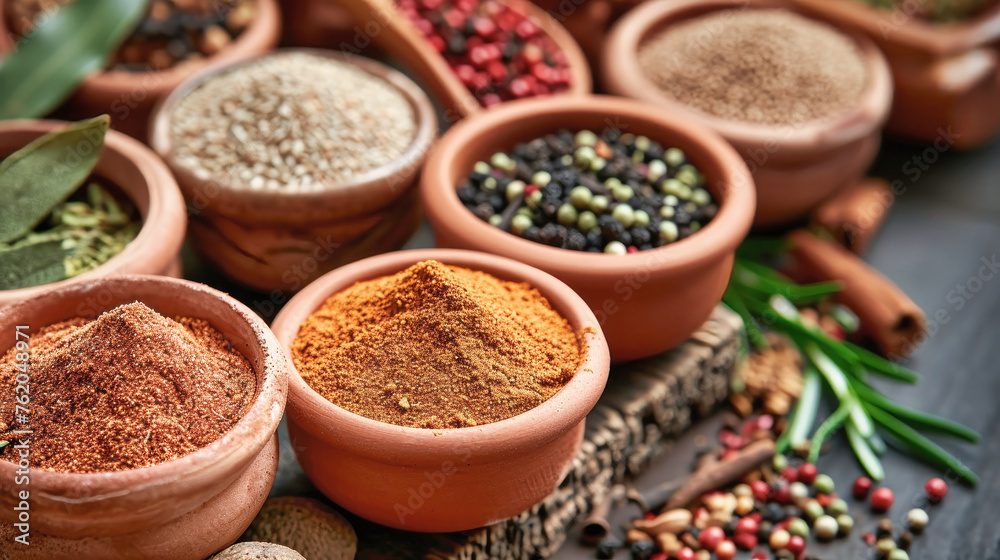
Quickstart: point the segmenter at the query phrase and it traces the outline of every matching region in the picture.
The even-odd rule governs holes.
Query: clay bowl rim
[[[732,253],[750,230],[756,204],[756,193],[750,172],[734,148],[719,135],[687,116],[663,111],[651,111],[648,105],[635,100],[609,96],[583,96],[576,98],[515,101],[453,126],[437,143],[428,158],[421,181],[421,194],[425,212],[434,227],[441,221],[453,222],[448,227],[479,246],[502,255],[515,255],[524,262],[555,274],[584,278],[592,285],[626,276],[646,267],[653,277],[663,277],[721,259],[728,253]],[[627,122],[642,121],[651,126],[681,137],[684,142],[675,145],[689,155],[691,146],[698,146],[707,156],[696,164],[707,177],[706,186],[720,201],[719,213],[704,227],[690,237],[663,247],[619,256],[614,256],[562,249],[523,239],[492,226],[478,218],[461,203],[456,193],[461,177],[450,174],[451,161],[465,159],[458,156],[466,145],[479,146],[490,143],[492,131],[557,114],[562,124],[552,127],[552,133],[560,128],[575,129],[574,116],[585,113],[621,119]]]
[[[854,29],[846,28],[782,0],[655,0],[644,3],[627,13],[612,27],[602,53],[601,72],[609,89],[657,106],[658,110],[682,112],[716,131],[739,148],[756,147],[776,141],[781,148],[771,155],[777,160],[793,160],[804,155],[835,149],[870,135],[888,119],[892,104],[893,86],[890,68],[884,56],[871,39]],[[852,40],[859,49],[867,70],[868,80],[859,98],[852,107],[835,115],[788,126],[762,125],[724,119],[698,110],[672,99],[647,77],[639,64],[637,53],[640,45],[647,37],[672,25],[711,13],[730,10],[776,8],[786,10],[833,28]]]
[[[437,119],[432,105],[426,94],[417,84],[400,72],[378,61],[337,51],[307,48],[282,48],[239,61],[224,61],[208,66],[184,81],[154,107],[151,119],[150,146],[167,164],[177,177],[180,185],[201,185],[214,181],[224,193],[264,202],[274,200],[301,200],[305,202],[328,203],[330,194],[363,200],[375,189],[389,192],[393,201],[407,190],[401,187],[406,181],[393,182],[392,178],[417,172],[437,135]],[[210,78],[233,71],[269,56],[300,53],[336,60],[383,79],[403,95],[412,108],[416,127],[411,144],[399,157],[387,164],[356,175],[348,180],[316,188],[300,189],[253,189],[235,177],[228,180],[214,175],[204,180],[191,169],[179,163],[174,152],[170,127],[173,114],[181,100]]]
[[[103,264],[75,277],[39,286],[0,291],[0,298],[27,297],[48,289],[58,289],[76,281],[103,277],[150,257],[161,265],[151,267],[157,270],[165,270],[181,251],[185,237],[186,209],[183,197],[172,174],[165,164],[146,146],[134,139],[114,130],[107,130],[104,151],[113,151],[133,163],[138,171],[146,180],[146,190],[149,195],[148,214],[143,215],[140,229],[136,237],[120,252]],[[37,137],[72,124],[66,121],[34,119],[21,119],[0,122],[0,136],[13,133],[33,134]],[[171,231],[171,224],[179,218],[180,222],[168,251],[159,249],[164,245],[165,232]],[[118,184],[114,186],[128,196],[127,190]]]
[[[241,58],[239,53],[261,49],[270,50],[277,42],[281,26],[281,17],[277,0],[256,0],[258,12],[246,28],[238,35],[234,41],[212,56],[163,70],[154,70],[139,72],[105,69],[91,76],[83,81],[73,95],[108,97],[122,97],[124,92],[142,91],[149,95],[160,95],[174,88],[194,72],[222,61]],[[7,7],[11,4],[11,0],[0,0],[0,34],[5,34],[9,32]]]
[[[437,453],[443,455],[455,448],[472,448],[479,459],[522,452],[549,444],[567,433],[582,421],[597,403],[607,382],[610,365],[610,354],[605,337],[594,314],[583,300],[563,282],[541,270],[508,258],[480,252],[451,249],[414,249],[377,255],[339,268],[320,277],[294,296],[273,321],[271,328],[286,354],[289,373],[288,418],[329,446],[345,449],[354,454],[386,463],[413,462],[414,458],[434,459]],[[586,356],[572,379],[553,396],[533,409],[504,420],[479,426],[451,429],[427,429],[399,426],[367,418],[344,409],[325,399],[302,379],[291,358],[291,346],[302,323],[332,295],[358,282],[397,273],[419,262],[432,259],[447,264],[485,271],[507,280],[527,282],[537,289],[577,332],[590,326],[595,330],[585,333]],[[327,433],[318,432],[312,425],[319,422],[331,428]],[[295,418],[301,413],[310,419],[306,423]],[[378,446],[364,444],[373,441],[379,442]]]
[[[93,503],[169,485],[225,464],[234,465],[244,463],[248,465],[273,436],[280,422],[280,414],[273,423],[274,428],[268,432],[249,429],[253,425],[266,422],[276,401],[284,408],[282,394],[286,392],[287,368],[273,367],[283,365],[283,352],[263,320],[242,303],[225,293],[192,281],[152,275],[129,274],[74,282],[57,290],[49,290],[0,310],[0,318],[32,314],[32,310],[47,305],[59,305],[66,297],[83,297],[90,292],[107,289],[127,290],[132,283],[159,284],[164,291],[181,290],[190,292],[198,297],[218,300],[232,310],[232,318],[245,322],[254,333],[262,354],[262,383],[258,384],[257,394],[249,410],[221,437],[206,446],[177,459],[142,468],[94,473],[56,472],[33,467],[31,475],[31,491],[44,495],[47,499],[72,504]],[[16,464],[0,459],[0,476],[12,481]],[[82,496],[65,496],[65,489],[85,489]],[[249,434],[252,445],[237,436],[242,434]],[[191,316],[198,317],[198,309],[191,309]],[[76,316],[70,311],[66,319]]]
[[[823,18],[830,18],[839,23],[845,23],[863,30],[871,36],[881,36],[886,44],[902,46],[938,56],[946,56],[977,48],[1000,39],[1000,1],[979,14],[966,20],[942,23],[935,23],[907,16],[903,23],[897,24],[889,21],[897,12],[893,10],[883,10],[858,2],[830,2],[826,0],[790,0],[794,4],[811,10]],[[886,36],[882,25],[891,25],[892,31]]]

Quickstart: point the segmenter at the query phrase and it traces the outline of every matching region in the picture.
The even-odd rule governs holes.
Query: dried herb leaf
[[[29,244],[13,249],[0,250],[0,290],[18,289],[47,284],[65,279],[66,275],[64,263],[67,253],[62,247],[62,241],[47,241],[41,243]]]
[[[61,130],[42,136],[0,162],[0,243],[7,243],[28,233],[51,213],[53,208],[72,194],[90,175],[102,152],[105,133],[110,125],[110,118],[106,115],[73,124]]]
[[[50,16],[40,19],[32,32],[19,41],[17,50],[0,61],[0,119],[40,117],[50,112],[66,99],[87,76],[105,67],[109,56],[136,27],[147,8],[148,0],[79,0],[60,8]]]

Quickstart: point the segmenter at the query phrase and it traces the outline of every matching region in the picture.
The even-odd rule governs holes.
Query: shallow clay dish
[[[136,238],[120,253],[101,266],[71,279],[47,285],[14,290],[0,290],[0,307],[29,297],[49,288],[58,288],[76,279],[88,279],[125,273],[155,274],[181,277],[180,252],[185,235],[186,217],[184,202],[173,176],[160,159],[142,144],[116,131],[107,131],[104,151],[95,169],[95,174],[115,185],[134,203],[143,219],[142,227]],[[15,120],[0,122],[0,160],[42,135],[65,126],[66,122],[39,120]]]
[[[885,130],[892,134],[927,143],[934,143],[938,149],[975,147],[986,142],[1000,131],[1000,2],[973,18],[959,23],[936,24],[908,17],[901,12],[881,10],[854,0],[790,0],[794,4],[837,25],[863,33],[878,45],[889,61],[895,86],[895,95],[891,114]]]
[[[855,182],[864,175],[877,153],[880,141],[880,128],[887,118],[892,98],[892,83],[887,63],[875,45],[863,35],[847,32],[861,49],[868,71],[868,82],[856,105],[850,109],[827,119],[811,121],[790,127],[765,126],[722,119],[693,109],[672,99],[650,80],[639,65],[637,53],[642,42],[671,25],[715,11],[730,9],[791,8],[782,0],[657,0],[639,5],[615,24],[606,43],[602,68],[602,84],[612,93],[642,100],[658,107],[662,112],[683,113],[719,133],[731,143],[748,164],[757,187],[758,201],[754,225],[759,226],[779,225],[802,217],[841,187]]]
[[[418,86],[399,72],[375,61],[334,51],[297,49],[303,52],[344,61],[385,80],[397,88],[411,104],[416,122],[416,130],[412,144],[399,158],[390,164],[361,174],[346,182],[306,191],[276,190],[254,190],[236,181],[227,184],[223,179],[200,179],[192,170],[176,162],[170,132],[172,114],[182,98],[208,78],[246,64],[252,61],[214,66],[191,78],[168,96],[156,110],[153,121],[150,144],[174,172],[191,212],[190,232],[196,249],[214,266],[238,282],[259,290],[295,291],[333,268],[368,256],[400,248],[419,225],[419,211],[413,186],[428,149],[437,134],[437,121],[429,99]]]
[[[150,115],[155,104],[192,74],[211,64],[227,61],[232,62],[256,56],[274,48],[280,36],[281,22],[276,0],[256,0],[258,12],[256,17],[231,44],[214,55],[201,60],[189,62],[163,71],[145,72],[134,72],[115,70],[106,70],[96,74],[85,80],[65,104],[60,114],[67,118],[80,119],[106,113],[112,117],[114,128],[141,140],[146,139]],[[8,0],[0,0],[0,36],[10,35]]]
[[[680,343],[705,322],[718,303],[727,285],[735,250],[749,230],[755,203],[753,182],[743,161],[721,137],[691,119],[672,112],[651,110],[649,106],[632,100],[600,96],[511,102],[458,124],[443,136],[429,155],[420,186],[424,208],[434,230],[437,246],[480,250],[516,259],[548,272],[570,285],[593,309],[603,327],[615,363],[655,355]],[[706,187],[720,203],[719,213],[709,224],[690,237],[669,246],[622,256],[615,256],[560,249],[529,241],[488,225],[463,206],[455,191],[477,161],[488,160],[490,155],[565,127],[573,131],[588,127],[598,133],[610,125],[631,133],[645,135],[667,147],[679,147],[706,177]]]
[[[396,426],[359,416],[334,405],[309,387],[290,364],[288,427],[294,450],[308,478],[330,499],[355,514],[384,525],[412,531],[445,532],[472,529],[519,514],[553,491],[568,471],[582,441],[585,416],[596,403],[605,386],[609,368],[608,348],[598,322],[584,302],[565,284],[539,270],[510,260],[476,252],[435,249],[396,252],[366,259],[327,274],[293,297],[278,315],[271,328],[288,354],[301,324],[332,295],[360,281],[395,274],[422,260],[435,259],[448,264],[484,271],[502,279],[527,282],[539,290],[576,331],[592,326],[594,331],[585,335],[586,357],[576,375],[562,390],[536,408],[506,420],[481,426],[447,430],[422,429]]]
[[[355,21],[356,29],[361,31],[353,42],[329,45],[345,52],[362,53],[365,46],[357,43],[366,39],[375,43],[385,52],[390,53],[410,69],[435,97],[443,109],[445,120],[450,123],[485,109],[462,83],[442,57],[398,8],[393,0],[345,0],[340,4]],[[569,90],[559,95],[591,93],[592,78],[586,57],[572,37],[549,13],[527,0],[499,0],[504,4],[528,17],[565,52],[572,77]]]
[[[0,330],[13,333],[15,325],[29,325],[29,333],[50,324],[79,316],[92,317],[123,304],[140,301],[165,316],[188,316],[206,319],[248,358],[257,375],[258,392],[249,412],[222,438],[182,458],[142,469],[92,474],[63,473],[32,469],[30,476],[30,546],[18,549],[18,559],[41,559],[124,558],[200,560],[234,542],[247,527],[266,498],[276,472],[278,447],[275,432],[282,415],[287,389],[286,362],[277,341],[258,316],[228,295],[189,281],[142,275],[128,275],[73,283],[0,310]],[[14,484],[16,464],[0,460],[0,538],[6,547],[22,546],[12,544],[15,497],[25,487]],[[0,355],[15,343],[12,336],[0,341]]]

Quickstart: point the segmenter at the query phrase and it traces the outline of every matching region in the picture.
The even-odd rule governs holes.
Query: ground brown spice
[[[293,362],[306,383],[334,404],[367,418],[403,426],[423,428],[458,428],[497,422],[532,409],[554,395],[575,375],[583,355],[577,334],[538,291],[527,284],[500,280],[485,273],[425,260],[395,275],[358,283],[332,296],[303,323],[292,346]]]
[[[867,70],[860,51],[850,39],[832,27],[784,10],[752,9],[719,11],[668,27],[642,44],[638,54],[639,62],[646,75],[666,93],[685,105],[725,119],[772,125],[793,125],[842,112],[855,104],[867,82]]]
[[[118,307],[89,322],[80,318],[48,326],[30,337],[30,392],[30,466],[60,472],[90,473],[140,468],[180,458],[219,439],[249,410],[256,393],[256,376],[248,361],[223,336],[204,320],[188,318],[167,319],[139,302]],[[15,419],[15,357],[12,349],[0,361],[0,440],[19,440],[9,432],[26,428]],[[17,460],[12,444],[0,451],[0,459]]]

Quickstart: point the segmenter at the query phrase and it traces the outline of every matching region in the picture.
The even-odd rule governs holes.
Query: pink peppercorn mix
[[[460,80],[483,106],[489,107],[505,101],[560,92],[569,88],[571,75],[565,54],[531,19],[506,4],[492,0],[397,0],[398,7],[414,24],[435,50],[441,54]]]

